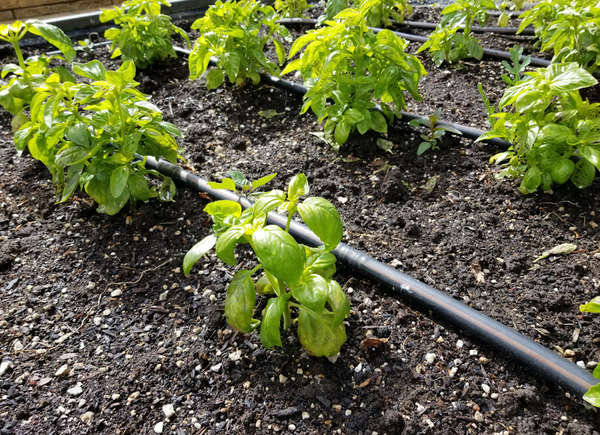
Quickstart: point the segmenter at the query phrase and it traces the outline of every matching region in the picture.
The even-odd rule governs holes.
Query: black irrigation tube
[[[472,26],[472,31],[476,33],[495,33],[509,35],[517,35],[519,27],[510,27],[488,26]],[[419,28],[432,30],[436,28],[437,24],[436,23],[417,21],[405,20],[402,22],[398,22],[394,24],[398,26],[403,26]],[[526,27],[519,35],[534,35],[534,29],[530,27]],[[464,29],[458,29],[461,31]]]
[[[507,60],[511,60],[510,53],[502,50],[484,48],[483,51],[484,56],[489,57]],[[392,31],[397,35],[409,41],[418,42],[426,42],[429,37],[396,31]],[[313,19],[283,19],[278,22],[285,24],[310,24],[314,25],[317,24],[317,20]],[[550,65],[550,61],[542,58],[531,56],[530,66],[546,67]],[[382,28],[372,27],[371,29],[377,33],[383,30]]]
[[[379,261],[367,254],[342,243],[333,252],[339,261],[359,272],[391,288],[395,296],[406,300],[423,310],[437,316],[468,334],[497,349],[501,355],[505,353],[520,363],[530,368],[538,376],[563,387],[581,398],[598,381],[590,373],[527,337],[476,310],[429,286]],[[145,165],[195,190],[205,193],[218,200],[232,200],[240,203],[245,209],[251,205],[248,200],[230,191],[212,189],[206,181],[194,174],[166,161],[147,156]],[[303,224],[292,222],[290,226],[290,234],[300,242],[313,246],[321,245],[319,239]],[[271,212],[268,216],[268,223],[285,228],[287,217]]]

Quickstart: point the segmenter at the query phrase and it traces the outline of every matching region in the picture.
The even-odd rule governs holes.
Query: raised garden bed
[[[2,111],[0,145],[0,248],[2,359],[13,362],[0,379],[0,412],[6,433],[87,432],[151,432],[163,421],[164,432],[243,432],[354,433],[598,433],[599,412],[554,385],[544,383],[503,355],[409,308],[378,285],[341,268],[335,276],[350,297],[352,310],[347,322],[348,339],[336,362],[308,357],[293,334],[285,335],[285,349],[264,350],[257,335],[242,336],[227,327],[223,313],[224,291],[233,271],[212,256],[199,264],[187,280],[179,269],[184,252],[209,232],[209,220],[202,210],[208,199],[180,187],[174,203],[143,202],[112,217],[97,214],[84,194],[62,205],[54,205],[54,190],[45,168],[27,156],[15,156],[8,114]],[[375,134],[354,135],[338,154],[309,132],[320,130],[313,115],[298,116],[302,98],[268,86],[227,87],[208,92],[201,81],[189,82],[186,59],[178,59],[137,74],[141,89],[185,135],[180,144],[188,165],[206,178],[217,180],[233,168],[253,179],[272,172],[280,173],[271,186],[281,188],[294,173],[307,173],[313,193],[330,199],[340,211],[345,225],[345,241],[445,292],[590,369],[599,358],[600,320],[579,313],[578,306],[599,293],[598,183],[583,192],[565,184],[552,194],[519,195],[517,182],[497,181],[487,161],[499,148],[446,136],[440,150],[416,156],[419,140],[413,128],[396,121],[388,137],[395,145],[392,155],[377,148]],[[480,80],[492,98],[502,95],[499,62],[465,63],[462,68],[431,69],[421,88],[426,104],[412,104],[411,110],[425,114],[438,107],[448,120],[485,129],[483,107],[474,85]],[[543,251],[566,241],[578,245],[574,253],[533,262]],[[164,406],[174,406],[175,414],[166,420]],[[104,49],[93,55],[107,61]]]

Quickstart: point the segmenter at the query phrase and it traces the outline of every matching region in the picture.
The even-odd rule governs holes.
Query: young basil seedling
[[[332,356],[338,353],[347,338],[343,322],[349,313],[349,302],[339,284],[334,280],[336,258],[331,252],[339,243],[342,237],[342,224],[338,211],[328,200],[318,197],[301,198],[309,194],[309,184],[304,174],[298,174],[290,180],[287,191],[273,190],[258,195],[253,205],[243,212],[240,203],[227,200],[215,201],[205,207],[204,211],[211,215],[213,222],[213,232],[190,249],[183,259],[183,270],[186,276],[197,262],[213,248],[222,261],[232,266],[236,265],[235,247],[239,244],[249,244],[259,263],[251,269],[238,270],[227,288],[225,303],[225,315],[228,323],[238,331],[248,333],[260,326],[260,338],[264,347],[282,346],[281,329],[288,330],[293,323],[297,324],[297,333],[301,344],[311,356]],[[291,219],[297,212],[304,222],[322,241],[323,246],[311,247],[297,243],[288,231]],[[266,224],[267,213],[275,209],[288,214],[288,222],[285,230],[277,226]],[[261,320],[254,318],[257,296],[268,297]],[[256,279],[252,277],[262,269],[262,274]]]
[[[472,28],[476,19],[483,27],[488,21],[488,9],[497,9],[493,0],[458,0],[443,9],[441,22],[430,35],[427,41],[418,49],[417,54],[427,49],[434,63],[439,67],[444,61],[454,63],[465,58],[474,58],[480,60],[483,55],[483,49],[477,39],[472,36]]]
[[[265,56],[264,49],[267,44],[273,43],[279,64],[285,62],[286,54],[282,41],[290,41],[289,31],[277,22],[279,18],[273,7],[262,4],[255,0],[225,1],[217,0],[207,11],[205,16],[192,23],[192,29],[198,30],[201,35],[195,42],[189,58],[190,79],[197,79],[206,72],[212,55],[218,59],[217,66],[206,73],[206,85],[208,89],[214,89],[222,85],[226,79],[239,86],[245,84],[248,80],[255,84],[260,83],[260,74],[264,72],[279,76],[279,67]]]
[[[416,128],[421,126],[427,129],[427,134],[420,134],[422,141],[419,145],[417,151],[417,155],[421,155],[429,149],[436,150],[438,149],[438,142],[447,132],[459,135],[463,134],[452,127],[438,124],[439,119],[441,115],[441,111],[438,109],[427,117],[427,119],[415,119],[410,121],[408,124]]]
[[[336,21],[327,21],[325,27],[310,31],[296,40],[290,49],[290,59],[303,50],[300,57],[291,61],[281,73],[285,74],[297,70],[301,73],[308,90],[304,97],[304,104],[300,113],[312,110],[320,122],[325,120],[324,130],[326,138],[333,138],[332,144],[337,148],[346,142],[350,134],[355,130],[362,134],[371,129],[381,133],[387,133],[387,122],[406,108],[405,92],[417,100],[421,100],[418,90],[419,79],[427,73],[418,58],[405,52],[407,42],[387,29],[376,34],[367,26],[365,19],[368,9],[346,9],[336,16]]]
[[[176,56],[172,42],[173,35],[180,35],[190,47],[189,37],[185,31],[172,23],[170,17],[161,13],[161,5],[169,7],[170,3],[166,0],[128,0],[120,6],[103,10],[99,17],[101,22],[113,21],[121,28],[110,28],[105,31],[104,37],[112,42],[112,58],[120,56],[127,60],[132,60],[139,69],[145,68],[157,61]]]

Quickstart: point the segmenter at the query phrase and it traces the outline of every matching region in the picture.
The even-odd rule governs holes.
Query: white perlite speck
[[[491,389],[489,385],[485,384],[481,384],[481,387],[484,392],[488,394],[490,393]]]
[[[72,387],[67,390],[67,393],[72,396],[77,396],[79,395],[84,391],[79,383],[78,384]]]
[[[432,364],[434,362],[436,358],[436,354],[434,353],[427,353],[425,356],[425,360],[428,364]]]
[[[166,417],[168,419],[174,415],[175,414],[175,410],[173,404],[165,404],[167,405],[163,405],[162,410]]]
[[[70,369],[67,364],[63,364],[55,373],[55,376],[59,377],[64,376],[68,376],[70,373]]]
[[[163,432],[163,428],[164,426],[163,422],[158,422],[160,423],[155,424],[153,429],[155,433],[159,434]]]

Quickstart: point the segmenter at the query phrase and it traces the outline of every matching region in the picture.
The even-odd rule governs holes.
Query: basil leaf
[[[288,200],[291,202],[297,202],[300,197],[303,196],[308,195],[310,190],[307,178],[305,174],[301,173],[294,176],[290,181],[288,185]]]
[[[300,342],[309,355],[330,357],[335,355],[339,352],[342,345],[346,339],[345,327],[343,323],[335,324],[330,313],[325,313],[319,314],[301,306],[299,310],[298,325],[298,335]]]
[[[320,197],[310,197],[298,205],[298,211],[303,220],[306,224],[321,240],[324,243],[326,250],[331,251],[338,245],[342,238],[343,232],[342,223],[338,211],[332,203],[325,199]]]
[[[329,291],[329,281],[317,274],[311,274],[307,276],[303,276],[301,281],[291,289],[292,296],[303,305],[316,312],[322,312],[328,297]]]
[[[256,299],[256,295],[250,271],[246,270],[239,270],[233,277],[231,282],[227,288],[225,303],[225,314],[227,323],[235,329],[241,332],[247,333],[251,331],[256,323],[252,317]]]
[[[298,244],[293,237],[279,227],[274,225],[269,225],[254,232],[252,236],[252,246],[260,262],[264,267],[264,269],[289,285],[295,284],[299,279],[302,274],[305,258],[304,250]]]
[[[278,297],[269,299],[265,308],[262,313],[262,319],[260,333],[261,342],[265,348],[269,349],[275,346],[282,346],[280,333],[281,319],[287,309],[287,300],[282,297]]]
[[[238,226],[230,228],[220,235],[219,236],[216,243],[216,251],[219,258],[227,264],[233,266],[237,264],[234,252],[235,247],[241,237],[245,232],[243,228]]]
[[[332,320],[334,324],[339,324],[347,317],[350,312],[350,304],[346,295],[341,288],[341,286],[335,280],[330,280],[329,283],[327,301],[332,310],[334,315]]]
[[[194,265],[216,245],[217,238],[214,234],[210,234],[194,245],[185,255],[183,261],[183,270],[185,277],[189,276],[191,270]]]

